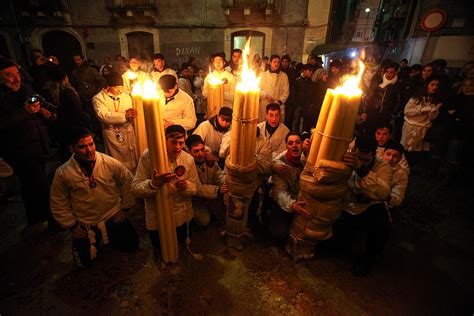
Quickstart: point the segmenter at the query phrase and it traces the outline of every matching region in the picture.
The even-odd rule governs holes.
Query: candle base
[[[314,216],[309,220],[298,214],[295,214],[290,229],[290,235],[287,241],[286,250],[295,261],[312,258],[315,253],[315,247],[318,242],[332,237],[332,225],[341,215],[343,208],[343,198],[348,189],[347,180],[350,177],[352,170],[340,162],[328,161],[323,160],[315,167],[307,163],[300,177],[300,195],[298,200],[306,203],[305,207]]]
[[[247,227],[249,207],[254,193],[258,186],[257,169],[256,160],[250,166],[245,168],[232,164],[228,158],[226,161],[227,174],[226,175],[226,182],[229,188],[228,200],[227,204],[226,223],[225,229],[226,231],[226,244],[231,247],[241,251],[243,247],[242,244],[244,236],[248,233]]]

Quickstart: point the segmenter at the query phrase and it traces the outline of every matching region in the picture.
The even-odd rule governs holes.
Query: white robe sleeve
[[[135,197],[140,198],[145,198],[150,197],[156,194],[157,190],[150,186],[151,182],[151,172],[149,153],[148,149],[143,152],[140,158],[136,172],[133,180],[131,184],[131,190]]]
[[[362,178],[356,177],[356,181],[357,185],[364,193],[368,197],[373,200],[380,201],[386,201],[390,197],[391,189],[391,183],[393,175],[392,168],[387,164],[386,163],[382,166],[375,172],[371,170],[366,176]]]
[[[174,119],[173,123],[177,125],[181,125],[186,131],[190,130],[195,127],[195,125],[197,121],[194,105],[191,98],[189,98],[189,102],[185,102],[184,108],[181,119]],[[183,93],[185,93],[184,90]]]
[[[395,172],[393,177],[390,198],[388,202],[389,206],[391,207],[400,205],[403,201],[406,193],[408,182],[408,173],[404,170],[400,169]]]
[[[128,209],[132,207],[135,203],[135,198],[132,192],[131,187],[132,182],[133,178],[133,174],[120,162],[114,159],[114,177],[116,181],[120,184],[121,190],[120,188],[121,194],[121,209]]]
[[[52,214],[55,219],[62,227],[67,228],[72,226],[76,223],[77,219],[73,211],[71,202],[70,193],[67,187],[66,181],[64,181],[63,175],[60,169],[58,169],[55,174],[51,188],[50,195],[50,206]]]

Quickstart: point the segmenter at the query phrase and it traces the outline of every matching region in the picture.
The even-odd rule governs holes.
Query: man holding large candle
[[[288,77],[284,71],[280,71],[280,58],[277,54],[270,57],[270,68],[266,71],[262,73],[260,84],[261,89],[260,96],[259,121],[260,122],[264,121],[266,117],[266,106],[270,103],[278,103],[281,107],[282,121],[284,121],[285,109],[285,103],[289,95],[289,84]]]
[[[344,200],[344,211],[342,216],[334,226],[334,235],[345,235],[356,232],[364,232],[367,236],[366,245],[364,253],[355,260],[352,270],[353,274],[360,276],[368,274],[374,265],[376,256],[381,254],[390,234],[390,225],[388,213],[385,207],[385,202],[390,198],[393,173],[392,168],[385,161],[375,156],[377,144],[372,136],[367,135],[367,137],[357,138],[355,144],[356,152],[347,152],[344,157],[344,163],[348,166],[354,169],[352,176],[348,182],[349,186],[349,191]],[[352,242],[351,238],[348,240]]]
[[[179,89],[177,83],[176,78],[172,75],[165,75],[160,78],[159,83],[165,97],[165,104],[163,108],[163,119],[165,128],[172,125],[181,125],[186,131],[194,128],[197,120],[193,100],[187,93]]]
[[[140,159],[135,177],[132,183],[132,190],[136,197],[145,198],[145,213],[146,227],[149,231],[151,241],[154,247],[160,248],[159,236],[158,231],[159,227],[155,195],[158,189],[168,183],[169,195],[172,200],[174,221],[176,226],[179,241],[184,241],[188,232],[187,225],[193,217],[194,213],[193,211],[191,197],[196,194],[199,179],[193,157],[187,153],[183,151],[185,140],[186,131],[181,125],[171,125],[165,129],[167,157],[170,168],[169,172],[159,174],[156,169],[152,170],[150,164],[150,158],[149,149],[145,150]],[[177,166],[184,166],[185,170],[184,175],[178,175],[175,171]]]
[[[224,69],[225,61],[225,55],[222,53],[215,53],[213,59],[214,72],[213,70],[204,81],[204,85],[202,91],[203,96],[207,98],[208,97],[208,93],[209,77],[213,77],[222,81],[224,85],[224,102],[223,106],[233,108],[233,103],[235,87],[235,76],[228,71]]]
[[[134,172],[137,165],[136,142],[136,138],[133,126],[132,121],[137,115],[137,111],[133,108],[131,99],[129,95],[123,92],[123,78],[118,72],[111,72],[106,78],[107,88],[98,93],[92,100],[96,114],[102,125],[103,136],[104,140],[106,153],[123,163],[130,171]]]

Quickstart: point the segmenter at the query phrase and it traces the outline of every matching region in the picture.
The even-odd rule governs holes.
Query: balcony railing
[[[156,0],[106,0],[106,7],[109,9],[155,9],[156,7]]]
[[[264,7],[275,4],[273,0],[222,0],[222,6],[226,8],[245,7]]]
[[[65,0],[36,0],[36,1],[32,3],[36,10],[45,11],[68,11],[69,9],[68,2]]]

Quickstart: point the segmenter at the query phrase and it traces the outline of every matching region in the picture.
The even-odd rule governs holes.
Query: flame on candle
[[[223,81],[215,76],[211,71],[211,69],[209,69],[209,73],[207,77],[207,82],[208,80],[209,85],[214,86],[221,84],[223,84]]]
[[[364,61],[366,56],[365,48],[362,48],[360,56],[360,58],[363,62]]]
[[[259,87],[260,79],[252,69],[250,68],[248,60],[249,56],[249,47],[251,38],[249,38],[246,43],[243,53],[243,63],[241,76],[242,80],[237,84],[236,89],[242,92],[254,91],[258,91]]]
[[[350,76],[345,79],[342,86],[336,87],[335,92],[336,90],[336,93],[345,95],[351,97],[358,96],[362,94],[362,90],[359,88],[359,84],[361,80],[362,75],[365,69],[365,67],[362,61],[359,61],[359,72],[357,76]]]
[[[157,92],[157,88],[156,83],[150,80],[146,80],[144,83],[142,93],[142,97],[147,100],[160,98],[159,97]]]
[[[143,94],[143,90],[141,85],[139,84],[141,83],[136,83],[133,87],[131,94],[133,96],[139,96]]]
[[[129,79],[132,80],[136,79],[138,77],[137,74],[130,70],[129,69],[126,73]]]

